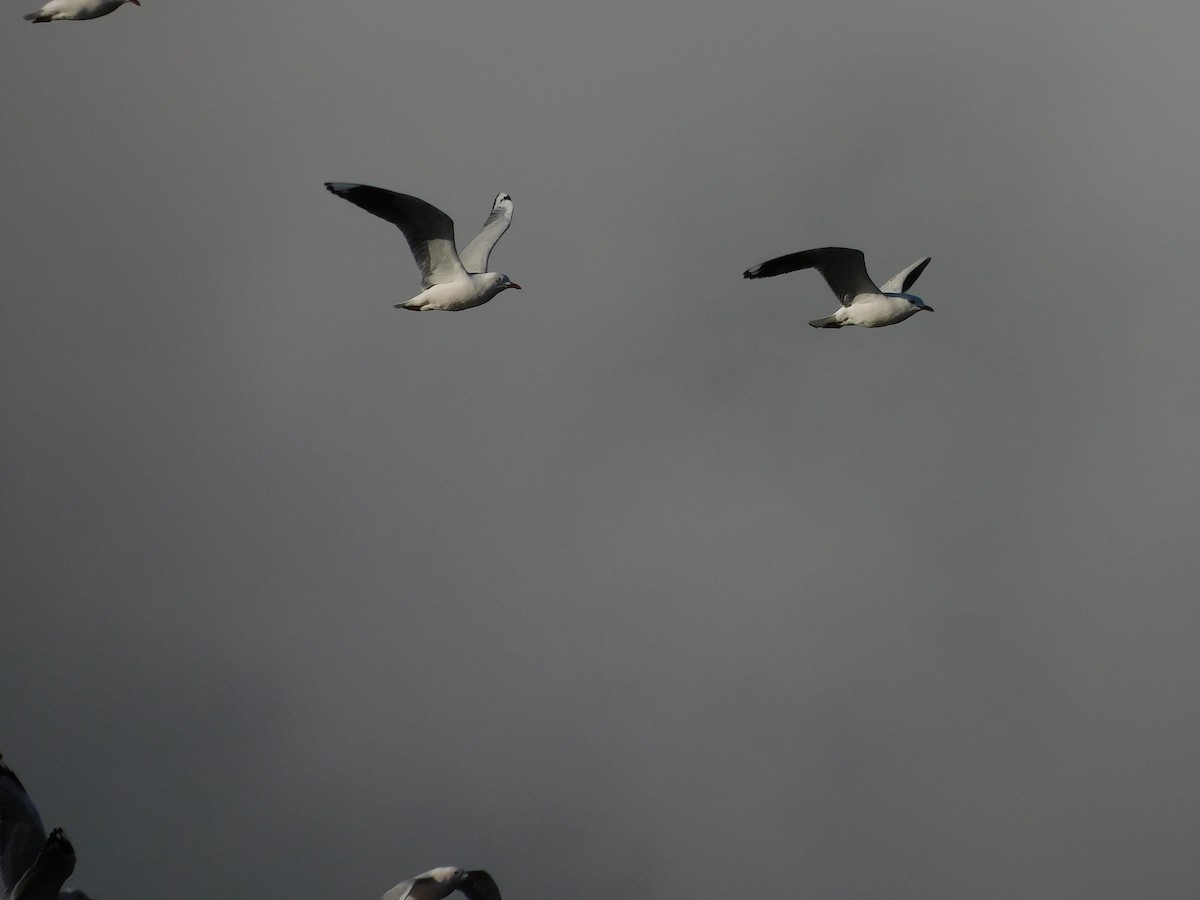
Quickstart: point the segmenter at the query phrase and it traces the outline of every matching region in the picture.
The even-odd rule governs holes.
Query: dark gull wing
[[[864,253],[857,249],[834,247],[828,247],[803,251],[783,256],[764,262],[745,271],[743,278],[763,278],[814,267],[822,275],[829,286],[841,301],[843,306],[849,306],[855,296],[863,294],[880,294],[880,290],[870,278],[866,270]]]
[[[326,188],[336,195],[397,226],[403,233],[421,271],[423,288],[464,279],[467,274],[455,248],[453,220],[443,212],[419,198],[375,187],[349,183],[326,183]]]
[[[502,900],[497,884],[486,870],[470,870],[466,872],[466,877],[457,889],[469,900]]]

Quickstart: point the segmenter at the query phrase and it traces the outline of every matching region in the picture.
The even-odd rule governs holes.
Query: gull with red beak
[[[483,305],[505,290],[522,288],[506,275],[486,271],[491,250],[510,225],[513,212],[513,202],[507,193],[499,193],[479,234],[471,240],[460,254],[456,248],[453,221],[447,214],[421,199],[375,187],[350,183],[326,183],[326,188],[334,194],[395,225],[402,231],[421,271],[423,292],[396,307],[415,311],[430,310],[456,311]]]
[[[743,277],[749,279],[767,277],[815,267],[843,304],[833,315],[810,321],[811,327],[836,329],[846,326],[881,327],[898,323],[923,310],[933,311],[921,298],[907,292],[930,261],[927,256],[902,270],[886,282],[882,289],[874,284],[867,271],[862,250],[839,247],[828,247],[798,252],[766,261],[745,271]]]
[[[127,2],[140,6],[140,0],[49,0],[40,10],[23,16],[26,21],[41,23],[57,20],[84,20],[97,18],[109,14]]]

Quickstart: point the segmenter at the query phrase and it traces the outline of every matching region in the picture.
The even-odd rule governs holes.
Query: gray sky
[[[703,8],[690,3],[265,2],[148,0],[97,22],[29,27],[12,0],[0,36],[5,187],[0,347],[0,582],[5,598],[1,751],[80,855],[74,883],[105,900],[271,897],[363,900],[434,864],[488,867],[509,900],[774,897],[1195,897],[1200,886],[1198,518],[1196,225],[1200,100],[1195,3],[744,2]],[[322,191],[329,179],[372,183],[429,199],[472,235],[499,189],[513,194],[517,215],[491,262],[526,287],[467,314],[411,316],[391,308],[417,291],[417,271],[396,230]],[[808,329],[837,303],[813,272],[746,283],[743,268],[782,253],[834,243],[862,247],[877,279],[931,254],[917,290],[938,312],[883,331]]]

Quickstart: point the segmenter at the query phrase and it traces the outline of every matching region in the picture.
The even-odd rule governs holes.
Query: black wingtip
[[[498,887],[489,872],[481,869],[467,871],[465,882],[460,888],[467,900],[501,900],[501,895]]]
[[[926,257],[907,274],[901,286],[901,292],[907,292],[917,280],[931,261],[932,257]]]

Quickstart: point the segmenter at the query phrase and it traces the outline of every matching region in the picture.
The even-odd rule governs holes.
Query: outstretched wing
[[[814,267],[822,275],[829,286],[841,301],[843,306],[849,306],[855,297],[862,294],[879,294],[880,290],[869,277],[865,264],[865,256],[859,249],[828,247],[803,251],[775,258],[745,271],[743,278],[755,278],[768,277]]]
[[[463,881],[457,889],[469,900],[502,900],[497,884],[486,870],[468,870]]]
[[[11,895],[16,884],[34,865],[47,842],[47,837],[38,812],[17,776],[0,757],[0,880],[3,884],[2,896]]]
[[[336,195],[397,226],[403,233],[421,271],[423,288],[464,279],[467,274],[455,248],[453,220],[443,212],[419,198],[375,187],[350,183],[326,183],[326,188]]]
[[[906,293],[916,281],[930,261],[932,257],[925,257],[900,271],[881,286],[883,293]]]
[[[488,261],[492,249],[511,224],[514,206],[511,197],[505,193],[501,193],[496,197],[491,211],[479,233],[468,243],[460,255],[461,261],[467,272],[474,273],[482,273],[487,271]]]

